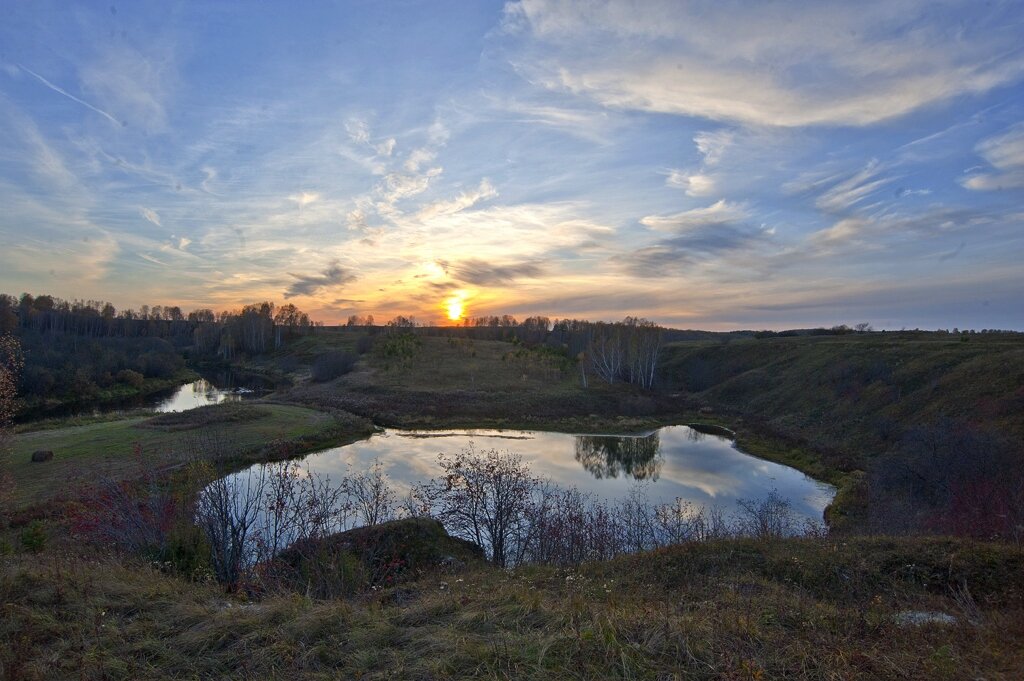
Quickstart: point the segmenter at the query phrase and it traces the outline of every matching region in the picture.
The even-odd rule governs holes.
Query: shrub
[[[740,535],[762,540],[775,539],[780,539],[797,533],[797,524],[788,501],[779,495],[777,491],[773,490],[763,499],[742,499],[738,501],[740,512],[736,520],[736,530]]]
[[[374,346],[375,336],[371,335],[366,335],[359,338],[356,343],[356,351],[360,354],[365,354],[371,351]]]
[[[20,537],[21,543],[25,549],[34,553],[39,553],[45,548],[48,537],[46,530],[41,521],[35,520],[22,530]]]
[[[134,552],[142,552],[157,558],[165,556],[171,531],[182,514],[179,502],[165,484],[161,482],[145,460],[141,446],[136,443],[133,448],[134,463],[139,473],[137,481],[108,478],[100,481],[93,487],[71,519],[75,531],[82,536]]]
[[[400,363],[408,362],[417,354],[422,345],[422,340],[417,336],[411,333],[404,333],[397,335],[390,335],[382,337],[375,341],[373,348],[375,353],[386,361],[396,360]]]
[[[325,382],[335,379],[352,371],[359,358],[351,353],[343,351],[333,351],[318,356],[314,361],[311,368],[311,377],[314,382]]]
[[[941,418],[928,424],[909,429],[901,441],[891,452],[875,461],[868,474],[870,520],[876,529],[888,534],[916,533],[921,532],[1019,541],[1024,534],[1024,476],[1019,467],[1019,450],[1011,443],[992,436],[968,422],[946,418]]]
[[[145,379],[141,373],[130,369],[124,369],[116,373],[116,380],[119,382],[137,389],[142,387]]]

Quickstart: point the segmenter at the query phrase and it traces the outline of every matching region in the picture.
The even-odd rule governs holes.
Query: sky
[[[400,313],[439,323],[453,312],[614,320],[633,314],[683,329],[789,328],[867,322],[878,328],[1024,328],[1024,1],[912,0],[802,2],[533,0],[502,2],[70,3],[0,1],[0,291],[110,301],[121,308],[156,304],[229,309],[260,300],[293,303],[327,324],[370,313],[380,322]]]

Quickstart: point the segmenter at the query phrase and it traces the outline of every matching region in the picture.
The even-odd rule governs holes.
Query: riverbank
[[[144,472],[169,472],[186,461],[196,459],[210,462],[218,473],[226,473],[248,464],[344,444],[369,435],[374,431],[372,424],[361,418],[339,412],[329,413],[298,406],[257,402],[248,402],[212,406],[179,414],[134,416],[65,427],[25,432],[16,437],[5,467],[14,479],[13,507],[19,511],[34,507],[42,507],[61,499],[72,500],[84,489],[101,478],[130,479]],[[51,460],[40,463],[31,461],[34,451],[49,451],[54,454]],[[175,426],[167,426],[168,417],[176,417]],[[210,414],[231,416],[223,419],[209,418]]]
[[[280,399],[313,408],[335,408],[362,415],[381,427],[429,430],[460,429],[533,430],[581,434],[635,434],[673,425],[691,425],[733,439],[740,450],[762,459],[794,468],[813,478],[830,484],[837,489],[836,497],[826,511],[825,519],[833,530],[840,532],[856,532],[862,527],[865,517],[866,492],[863,487],[863,472],[856,468],[840,468],[837,462],[846,461],[843,457],[823,456],[805,443],[777,433],[765,424],[735,415],[719,415],[691,404],[683,395],[645,395],[629,386],[600,386],[590,391],[562,386],[551,392],[505,394],[486,391],[437,391],[432,401],[424,391],[411,391],[398,387],[366,386],[362,378],[321,385],[302,385],[281,395]],[[636,405],[640,399],[650,414],[629,416],[614,413],[615,406],[625,403]]]
[[[182,385],[200,379],[201,375],[189,367],[176,372],[172,378],[142,378],[137,385],[119,383],[100,389],[84,401],[77,397],[67,396],[63,399],[53,398],[45,400],[21,401],[16,419],[20,425],[30,426],[37,421],[47,421],[90,416],[93,410],[102,410],[123,405],[129,410],[140,405],[136,404],[149,397],[162,393],[172,391]]]

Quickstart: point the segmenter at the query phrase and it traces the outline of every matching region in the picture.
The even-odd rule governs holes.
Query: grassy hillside
[[[861,540],[847,542],[792,540],[767,544],[739,541],[689,545],[575,569],[530,568],[504,572],[484,565],[453,574],[429,572],[417,581],[343,600],[316,601],[293,595],[274,596],[252,603],[227,597],[213,586],[186,582],[146,566],[109,558],[78,558],[69,553],[8,558],[0,575],[0,664],[7,678],[147,679],[151,678],[580,679],[791,679],[964,678],[1017,679],[1024,663],[1024,554],[1010,547],[939,540]],[[939,613],[948,623],[913,623]]]
[[[381,340],[375,349],[362,356],[355,371],[335,381],[321,384],[302,382],[286,395],[286,399],[315,406],[331,406],[372,418],[379,423],[396,426],[424,427],[482,423],[511,427],[525,424],[569,427],[583,419],[613,428],[625,429],[651,423],[651,418],[679,412],[670,399],[622,383],[611,386],[592,380],[588,389],[581,387],[578,367],[553,351],[500,341],[423,337],[402,356],[390,356],[379,351]],[[329,336],[320,336],[317,343],[330,343]]]
[[[662,364],[663,388],[681,392],[696,405],[763,423],[777,433],[802,440],[844,469],[862,468],[872,457],[884,452],[910,428],[944,417],[960,418],[986,431],[1024,442],[1024,336],[975,334],[965,343],[957,335],[910,333],[855,334],[842,336],[769,338],[721,343],[675,343],[666,347]]]
[[[1024,439],[1024,336],[1017,334],[975,334],[968,336],[920,332],[902,332],[673,342],[663,349],[658,390],[645,391],[620,383],[610,386],[590,376],[590,388],[582,388],[578,365],[547,351],[499,341],[423,337],[401,357],[387,356],[375,349],[361,356],[355,371],[333,382],[318,384],[306,381],[309,366],[319,354],[336,350],[355,352],[364,333],[346,330],[305,338],[263,361],[265,369],[290,372],[297,385],[288,398],[311,404],[331,404],[393,424],[423,425],[437,419],[505,419],[511,421],[598,416],[654,417],[691,416],[702,406],[726,423],[757,425],[774,434],[798,440],[827,455],[836,467],[848,470],[862,468],[872,455],[885,451],[911,427],[945,417],[961,419],[1008,438]]]
[[[192,457],[206,458],[216,455],[220,458],[262,458],[262,452],[278,443],[289,445],[299,451],[319,443],[323,446],[370,433],[372,427],[362,420],[291,405],[253,403],[231,404],[227,403],[177,414],[138,416],[60,428],[51,428],[19,433],[3,467],[15,477],[14,506],[18,508],[41,504],[58,497],[74,496],[76,488],[100,476],[109,476],[117,479],[137,473],[140,465],[153,469],[170,469]],[[31,454],[38,450],[52,450],[54,459],[41,463],[31,462]],[[136,446],[142,449],[138,456],[133,454]]]

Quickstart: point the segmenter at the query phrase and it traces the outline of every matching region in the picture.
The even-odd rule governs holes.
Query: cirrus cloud
[[[840,125],[865,126],[960,96],[981,93],[1024,78],[1024,56],[1018,51],[1019,23],[1013,20],[1013,3],[996,4],[986,13],[974,12],[973,0],[937,4],[921,0],[891,0],[855,3],[832,0],[806,4],[727,1],[682,3],[669,0],[647,2],[640,12],[631,4],[604,0],[523,0],[508,7],[505,28],[527,38],[526,55],[517,65],[524,74],[551,89],[575,93],[609,107],[775,126]]]

